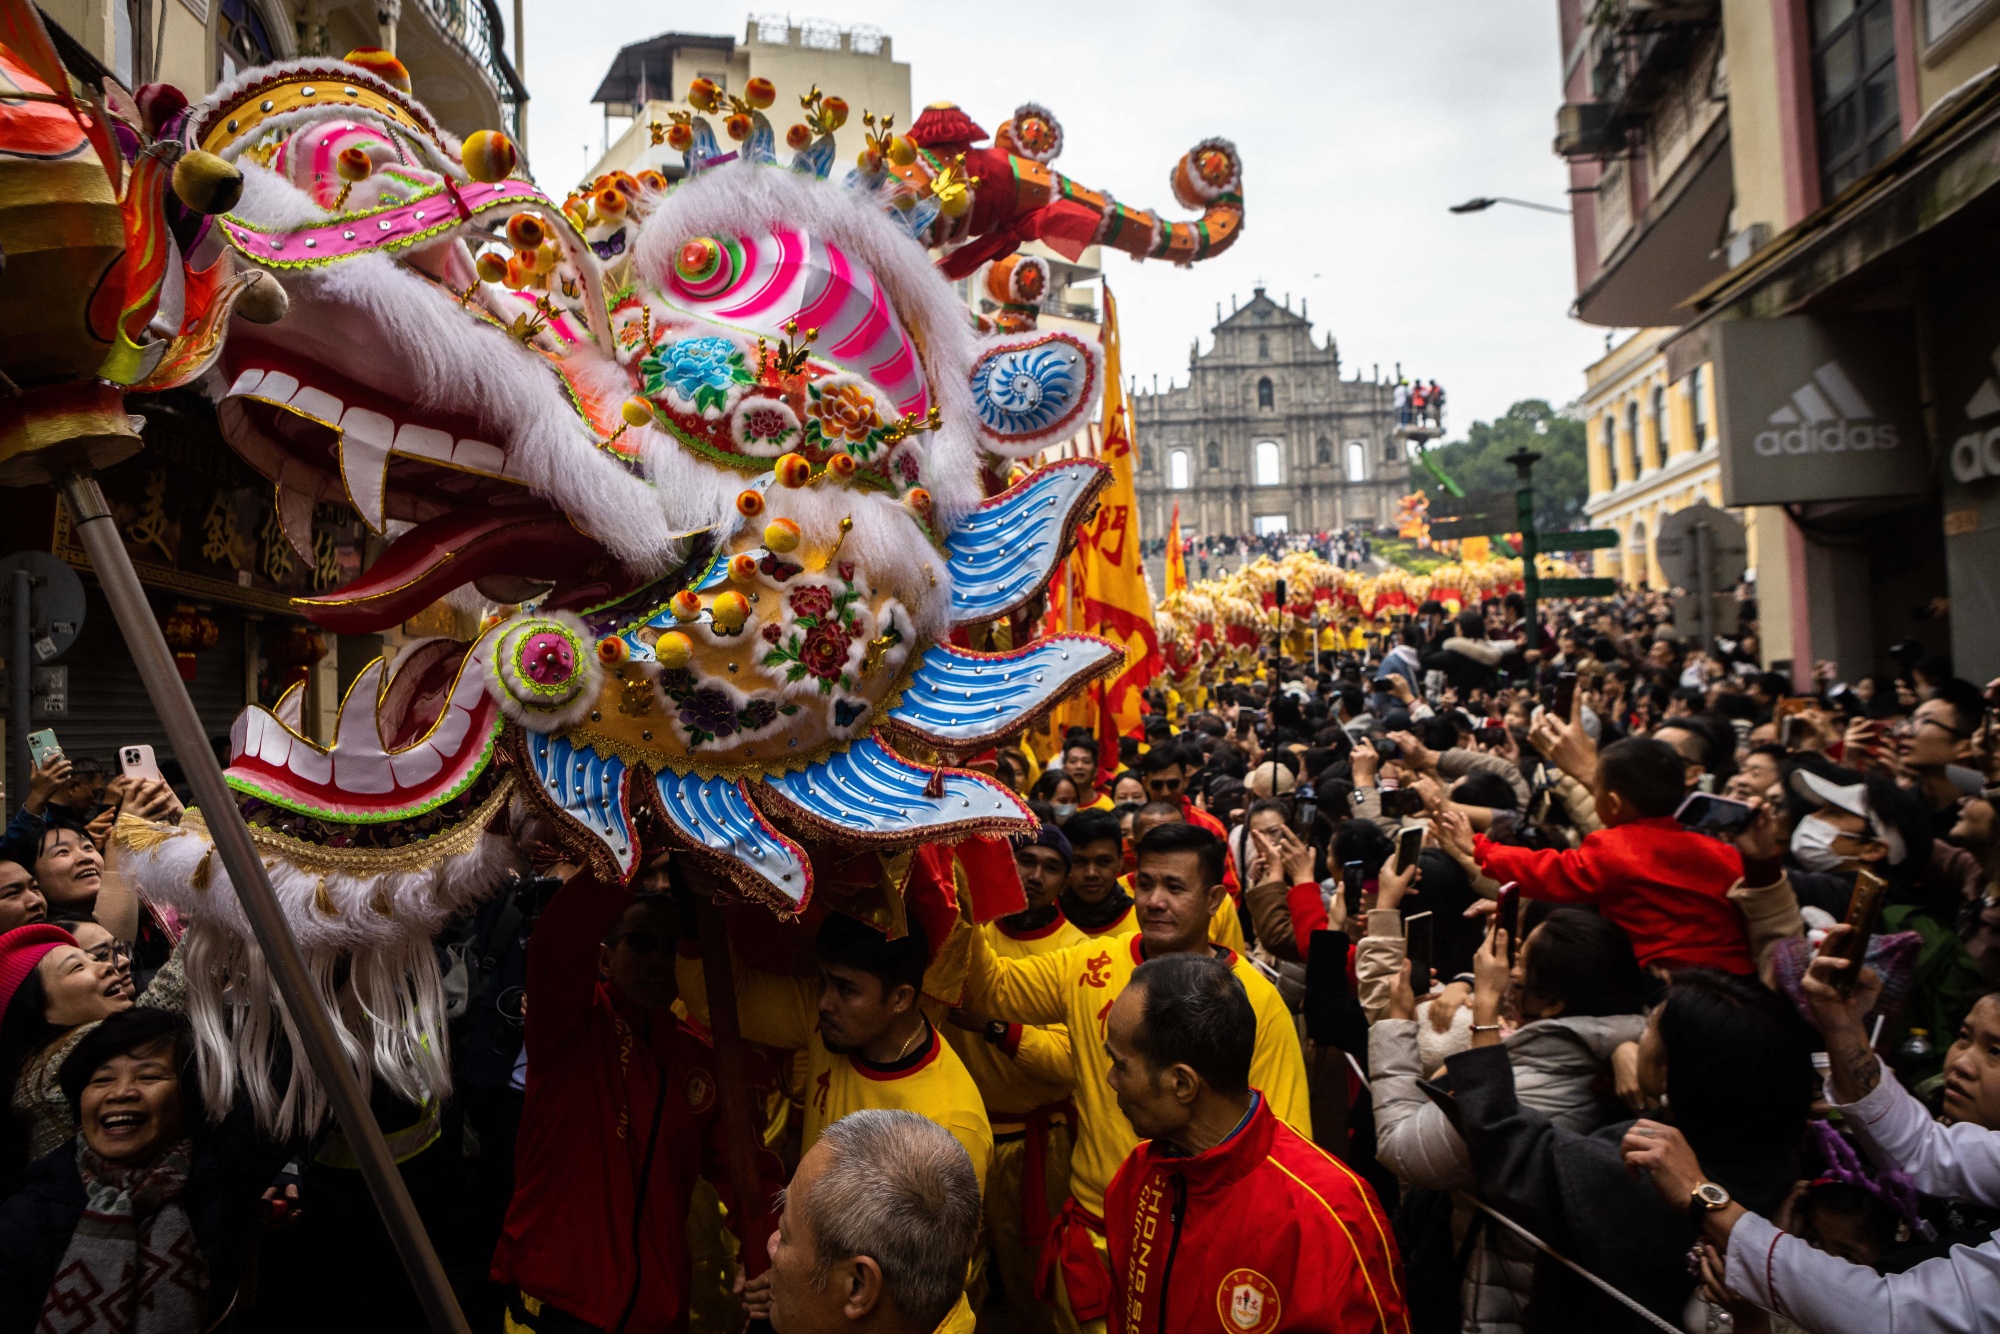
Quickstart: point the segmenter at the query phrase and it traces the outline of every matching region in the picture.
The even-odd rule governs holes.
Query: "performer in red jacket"
[[[1115,1288],[1109,1327],[1134,1334],[1219,1329],[1237,1334],[1313,1331],[1318,1334],[1409,1334],[1401,1264],[1390,1227],[1371,1188],[1350,1170],[1278,1120],[1247,1081],[1257,1021],[1241,984],[1224,965],[1207,957],[1174,954],[1137,968],[1108,1013],[1109,1080],[1121,1110],[1145,1140],[1124,1160],[1107,1193],[1104,1214]]]
[[[572,877],[551,902],[529,943],[525,1040],[527,1079],[517,1150],[517,1183],[491,1270],[493,1279],[517,1288],[505,1323],[509,1333],[619,1328],[631,1334],[666,1334],[687,1329],[690,1262],[686,1230],[697,1177],[714,1182],[744,1247],[765,1247],[783,1174],[775,1155],[759,1153],[762,1198],[752,1210],[738,1210],[732,1197],[718,1087],[706,1033],[675,1018],[677,921],[671,901],[660,895],[634,896],[583,871]]]

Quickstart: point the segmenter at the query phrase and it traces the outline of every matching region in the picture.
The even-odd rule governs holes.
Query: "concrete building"
[[[843,175],[863,147],[863,113],[893,114],[896,127],[908,127],[913,121],[909,64],[894,60],[892,39],[875,28],[765,15],[749,18],[742,42],[728,36],[668,32],[621,48],[592,99],[603,107],[606,149],[587,177],[614,170],[657,169],[672,179],[682,174],[681,155],[665,144],[653,142],[652,124],[667,124],[669,110],[684,108],[689,85],[698,77],[708,77],[726,92],[739,93],[754,76],[772,80],[777,99],[767,113],[782,144],[785,129],[798,118],[799,98],[814,87],[846,100],[852,111],[847,125],[836,133],[836,176]],[[613,120],[630,122],[614,138]]]
[[[2000,8],[1992,0],[1557,0],[1566,79],[1554,146],[1571,161],[1579,317],[1598,325],[1646,331],[1592,370],[1593,514],[1630,525],[1653,494],[1644,466],[1651,387],[1711,407],[1716,481],[1724,504],[1756,512],[1750,558],[1757,577],[1765,654],[1804,682],[1815,660],[1831,660],[1847,678],[1892,666],[1885,649],[1901,639],[1952,655],[1959,674],[1981,680],[2000,672],[2000,584],[2000,383],[1992,361],[2000,330]],[[1671,447],[1650,461],[1683,495],[1706,464],[1674,460]],[[1630,404],[1638,405],[1643,462],[1636,479],[1616,467],[1630,452]]]
[[[1621,537],[1618,547],[1594,554],[1595,570],[1641,587],[1667,587],[1654,550],[1661,519],[1696,501],[1721,504],[1718,437],[1714,427],[1714,382],[1709,368],[1701,365],[1676,381],[1669,376],[1663,347],[1675,331],[1670,327],[1637,330],[1586,370],[1586,390],[1573,409],[1585,422],[1590,494],[1585,509],[1593,528],[1616,530]],[[1771,523],[1769,511],[1742,510],[1754,551],[1760,512]]]
[[[1157,393],[1138,386],[1131,400],[1140,454],[1136,483],[1143,539],[1164,538],[1177,501],[1184,536],[1327,530],[1352,524],[1387,525],[1410,486],[1408,449],[1395,436],[1391,384],[1362,378],[1342,379],[1339,351],[1331,334],[1317,343],[1304,308],[1272,300],[1260,284],[1249,301],[1213,326],[1210,350],[1191,349],[1189,382]]]

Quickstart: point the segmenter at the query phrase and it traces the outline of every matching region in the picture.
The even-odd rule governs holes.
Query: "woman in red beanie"
[[[11,1178],[25,1162],[41,1157],[77,1131],[74,1115],[55,1078],[64,1057],[98,1022],[135,1004],[115,960],[94,960],[66,929],[48,924],[34,924],[0,934],[0,1075],[16,1118],[26,1131],[27,1144],[0,1167],[0,1177]]]

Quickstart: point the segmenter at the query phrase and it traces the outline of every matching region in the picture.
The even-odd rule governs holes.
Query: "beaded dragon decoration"
[[[1052,114],[1024,106],[992,139],[954,107],[929,108],[904,135],[868,116],[866,146],[842,184],[830,180],[845,104],[813,90],[779,151],[765,80],[730,98],[702,80],[657,136],[682,155],[680,175],[612,173],[557,202],[517,172],[511,143],[489,131],[458,143],[411,96],[394,59],[376,55],[265,66],[220,89],[188,116],[184,141],[243,172],[243,201],[214,228],[236,266],[276,276],[291,304],[276,324],[234,327],[211,382],[227,442],[274,484],[288,536],[302,546],[316,504],[350,505],[387,543],[361,576],[300,610],[340,634],[380,633],[449,596],[518,606],[470,643],[432,638],[368,667],[349,691],[330,747],[306,737],[282,703],[238,718],[227,775],[355,1055],[407,1097],[435,1097],[449,1086],[433,934],[511,866],[508,813],[552,819],[573,859],[624,882],[668,848],[707,860],[747,897],[787,916],[850,891],[858,857],[891,889],[917,846],[1015,834],[1034,825],[1025,804],[966,760],[1029,727],[1068,693],[1117,665],[1117,649],[1088,635],[1059,635],[995,653],[968,648],[979,627],[1021,619],[1069,548],[1107,474],[1088,460],[1022,471],[1016,463],[1081,429],[1103,387],[1095,343],[1034,322],[1048,269],[1016,249],[1035,237],[1068,254],[1092,243],[1185,263],[1225,250],[1241,224],[1240,165],[1226,142],[1200,144],[1174,168],[1173,190],[1202,220],[1168,224],[1051,171],[1063,135]],[[232,984],[199,990],[197,1024],[219,1096],[243,1080],[268,1123],[311,1124],[321,1103],[303,1070],[284,1091],[261,1086],[271,989],[198,820],[176,832],[131,830],[119,849],[147,889],[191,920],[192,960]],[[949,281],[984,266],[997,314],[977,321]]]

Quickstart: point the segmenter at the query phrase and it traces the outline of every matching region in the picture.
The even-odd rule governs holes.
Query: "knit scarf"
[[[180,1199],[190,1168],[191,1143],[185,1139],[144,1167],[120,1167],[101,1158],[78,1138],[78,1169],[86,1194],[85,1209],[59,1265],[41,1312],[38,1334],[188,1334],[204,1328],[209,1272]]]

